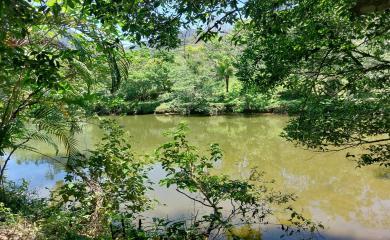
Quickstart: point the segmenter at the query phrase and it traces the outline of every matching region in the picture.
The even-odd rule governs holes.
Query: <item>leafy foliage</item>
[[[167,177],[159,182],[167,187],[174,186],[176,190],[202,207],[208,209],[204,215],[196,216],[191,220],[197,231],[208,237],[218,235],[220,232],[225,233],[237,224],[266,224],[269,219],[274,213],[272,207],[285,204],[295,199],[293,195],[276,192],[272,190],[262,178],[261,172],[253,171],[249,178],[244,180],[236,179],[232,179],[226,175],[213,175],[211,171],[215,163],[222,160],[222,153],[217,144],[210,145],[210,156],[208,157],[199,155],[194,147],[189,144],[185,136],[185,132],[186,127],[182,124],[175,130],[170,133],[172,137],[172,141],[161,146],[157,151],[158,158],[161,163],[163,168],[167,173]],[[314,233],[317,229],[317,225],[306,219],[291,208],[287,206],[286,210],[292,211],[290,222],[294,225],[286,228],[283,224],[281,228],[291,235],[295,232],[294,226],[304,229],[309,229]]]
[[[128,218],[132,217],[137,213],[144,211],[148,206],[148,200],[145,195],[148,185],[146,171],[143,163],[135,160],[130,145],[125,143],[124,134],[123,130],[114,123],[110,121],[103,121],[101,126],[106,132],[100,144],[86,155],[79,154],[71,157],[68,161],[67,166],[68,172],[65,178],[65,184],[58,189],[58,193],[60,198],[60,204],[74,214],[81,217],[86,220],[84,229],[89,235],[96,236],[106,231],[105,227],[109,226],[111,217],[120,216]]]
[[[255,85],[260,91],[273,91],[281,86],[301,93],[304,99],[300,104],[297,118],[293,119],[284,134],[287,138],[308,147],[331,150],[348,148],[361,145],[368,150],[360,164],[370,164],[377,163],[389,167],[384,155],[380,158],[367,156],[378,154],[383,151],[372,152],[374,146],[385,149],[389,143],[389,54],[389,32],[389,10],[359,14],[354,11],[355,1],[308,1],[249,1],[244,11],[251,18],[236,27],[245,33],[235,39],[246,48],[236,65],[238,71],[237,76],[249,86]]]

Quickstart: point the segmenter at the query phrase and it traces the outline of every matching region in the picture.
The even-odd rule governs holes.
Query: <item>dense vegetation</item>
[[[103,85],[100,89],[95,87],[94,91],[96,100],[93,105],[93,111],[101,115],[114,114],[148,114],[152,113],[163,114],[202,114],[211,115],[231,113],[275,112],[284,113],[294,108],[300,100],[300,96],[293,96],[289,91],[279,91],[273,94],[264,94],[245,89],[244,85],[233,76],[236,71],[233,65],[240,49],[232,45],[229,34],[221,41],[214,40],[206,43],[184,45],[171,51],[153,50],[145,48],[130,50],[125,54],[130,66],[127,76],[119,87],[115,95],[108,94],[104,91],[108,88]]]
[[[30,226],[30,233],[38,238],[51,239],[116,238],[199,239],[223,232],[228,234],[237,218],[244,224],[264,224],[273,213],[271,205],[279,205],[291,215],[288,226],[281,225],[287,236],[304,229],[314,233],[318,226],[283,204],[295,199],[291,195],[272,192],[255,174],[249,179],[232,179],[227,176],[214,176],[209,171],[215,162],[223,159],[217,145],[212,145],[209,158],[199,153],[187,142],[182,127],[172,133],[173,140],[159,148],[154,161],[161,163],[167,174],[161,185],[175,185],[179,192],[209,209],[209,213],[187,222],[168,222],[158,219],[151,231],[135,226],[136,217],[149,207],[145,194],[149,187],[147,173],[150,163],[137,160],[123,138],[123,131],[112,123],[103,122],[102,127],[107,133],[96,150],[80,151],[73,136],[82,130],[82,122],[96,114],[140,114],[144,113],[215,114],[234,112],[289,112],[296,115],[285,129],[284,137],[310,148],[333,151],[362,146],[365,152],[355,157],[360,165],[378,164],[389,168],[389,107],[389,35],[390,18],[388,1],[282,0],[269,1],[251,0],[243,2],[228,0],[172,1],[51,0],[45,1],[5,0],[0,2],[0,154],[3,159],[0,166],[0,220],[6,229],[18,228],[20,221]],[[61,160],[67,172],[64,184],[54,191],[50,199],[39,199],[29,196],[26,186],[18,186],[6,180],[6,169],[16,150],[41,151],[31,146],[31,141],[43,141],[58,150],[63,144],[67,154]],[[199,31],[188,38],[182,36],[183,30],[198,27]],[[220,205],[225,202],[231,202],[230,215]],[[119,226],[119,233],[112,229]]]

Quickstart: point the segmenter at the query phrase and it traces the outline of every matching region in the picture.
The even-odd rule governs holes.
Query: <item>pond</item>
[[[219,143],[224,153],[223,161],[216,166],[218,172],[235,176],[247,176],[252,168],[256,167],[260,170],[265,171],[266,177],[276,181],[275,188],[282,191],[295,193],[298,197],[294,207],[314,219],[323,223],[327,227],[323,235],[329,239],[390,239],[390,171],[375,166],[360,168],[356,168],[356,163],[345,158],[346,152],[316,152],[297,147],[292,143],[285,141],[280,135],[289,118],[285,116],[275,115],[239,115],[206,117],[196,116],[187,117],[177,116],[143,115],[139,116],[114,117],[132,136],[129,140],[136,155],[152,154],[154,150],[168,139],[161,134],[184,120],[191,130],[188,135],[193,144],[204,150],[212,143]],[[60,166],[39,155],[23,152],[19,152],[14,158],[8,169],[8,178],[15,180],[23,177],[31,182],[31,186],[43,195],[48,193],[49,189],[62,180],[64,175]],[[160,216],[177,216],[189,214],[193,209],[193,204],[172,191],[157,187],[151,195],[161,201],[153,214]],[[100,139],[101,133],[95,124],[85,125],[84,134],[79,137],[79,144],[81,149],[92,146]],[[54,154],[53,150],[41,143],[33,143],[48,156]],[[157,181],[163,173],[157,165],[150,174],[152,180]],[[266,232],[262,234],[264,239],[279,239],[279,235]]]

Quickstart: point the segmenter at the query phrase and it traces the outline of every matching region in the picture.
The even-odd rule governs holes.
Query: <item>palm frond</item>
[[[41,142],[45,142],[44,143],[49,145],[55,149],[56,153],[58,156],[59,148],[56,142],[49,136],[43,133],[38,131],[33,131],[35,132],[30,132],[29,137],[33,140]]]
[[[54,142],[53,140],[49,140],[48,138],[55,137],[58,141],[64,145],[67,155],[73,155],[78,153],[77,145],[78,145],[77,141],[74,137],[75,133],[81,130],[75,121],[69,121],[69,119],[63,111],[56,106],[48,106],[37,109],[34,113],[34,119],[33,124],[37,127],[37,131],[41,133],[36,137],[40,138],[46,142]],[[44,134],[47,137],[43,137]]]

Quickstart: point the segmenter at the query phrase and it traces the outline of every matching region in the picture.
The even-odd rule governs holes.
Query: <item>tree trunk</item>
[[[88,235],[93,237],[97,237],[98,236],[102,233],[104,228],[103,225],[103,215],[102,213],[104,201],[104,193],[99,183],[91,179],[88,179],[87,185],[89,186],[95,198],[95,205],[92,213],[90,216],[88,230]]]
[[[103,232],[103,228],[102,223],[101,214],[103,202],[103,198],[100,195],[96,194],[95,193],[97,199],[96,200],[96,206],[93,213],[91,214],[90,219],[90,223],[89,227],[90,235],[95,237],[98,236],[99,236],[99,234]]]
[[[113,94],[118,90],[121,83],[121,75],[117,61],[116,56],[115,58],[115,53],[113,49],[108,49],[107,51],[106,49],[106,54],[108,54],[107,59],[110,67],[111,77],[111,87],[110,91],[112,95]]]
[[[226,91],[227,92],[229,92],[229,76],[225,76]]]

